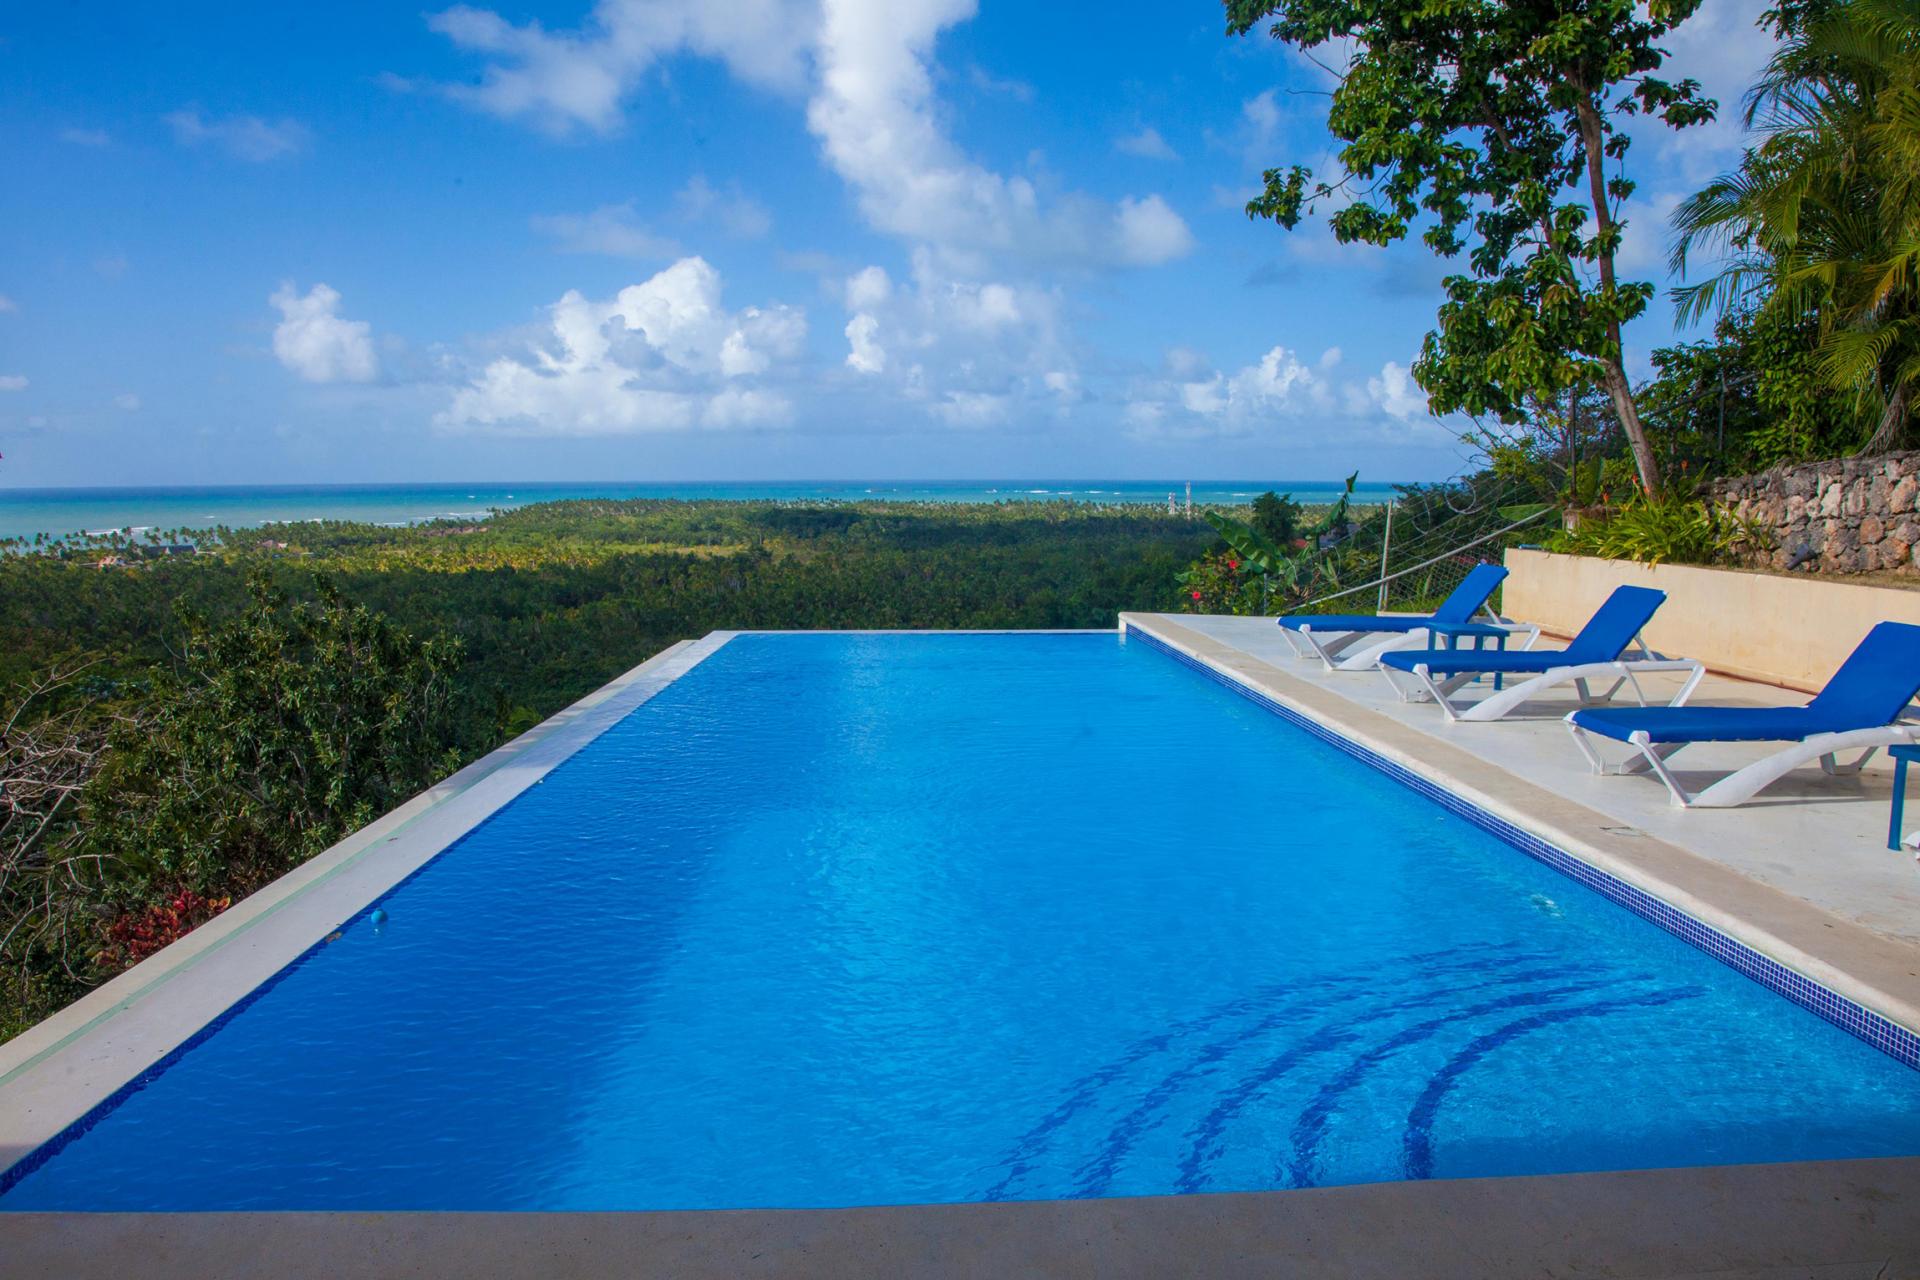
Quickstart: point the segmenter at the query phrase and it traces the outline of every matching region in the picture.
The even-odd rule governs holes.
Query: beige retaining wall
[[[1502,609],[1508,617],[1540,623],[1549,633],[1564,637],[1576,631],[1617,585],[1642,585],[1666,591],[1668,599],[1645,632],[1648,645],[1665,654],[1698,658],[1716,671],[1807,691],[1817,691],[1872,626],[1883,619],[1920,624],[1920,591],[1818,578],[1677,565],[1658,565],[1513,549],[1504,556],[1510,574],[1503,588]]]

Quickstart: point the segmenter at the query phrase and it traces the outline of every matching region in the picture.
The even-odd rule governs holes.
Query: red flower
[[[1202,593],[1198,590],[1191,591],[1191,596],[1193,600],[1198,601],[1202,598]]]
[[[1240,563],[1237,559],[1229,558],[1227,561],[1228,569],[1237,571],[1240,567]]]

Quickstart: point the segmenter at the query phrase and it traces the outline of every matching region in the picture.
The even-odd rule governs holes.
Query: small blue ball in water
[[[386,924],[389,918],[387,912],[382,908],[376,908],[370,913],[370,921],[377,928]]]

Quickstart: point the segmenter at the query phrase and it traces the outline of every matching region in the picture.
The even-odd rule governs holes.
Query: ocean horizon
[[[760,501],[896,501],[950,504],[1065,500],[1115,505],[1185,504],[1189,481],[1017,480],[979,481],[837,481],[787,482],[579,482],[0,488],[0,538],[66,537],[80,534],[230,527],[334,519],[401,527],[438,519],[482,520],[494,512],[546,501],[595,498]],[[1207,505],[1245,504],[1268,489],[1307,504],[1334,502],[1345,486],[1342,480],[1207,481],[1191,481],[1192,502]],[[1358,502],[1384,502],[1395,496],[1392,482],[1356,486]]]

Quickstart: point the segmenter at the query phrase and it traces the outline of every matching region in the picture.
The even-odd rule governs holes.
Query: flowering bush
[[[1260,593],[1258,575],[1250,572],[1238,554],[1229,550],[1207,554],[1195,561],[1179,578],[1186,597],[1182,604],[1187,612],[1199,614],[1256,614],[1260,612]]]
[[[232,905],[230,897],[208,898],[183,887],[166,901],[146,908],[126,913],[111,921],[106,928],[107,944],[98,960],[109,971],[130,966],[157,952]]]

